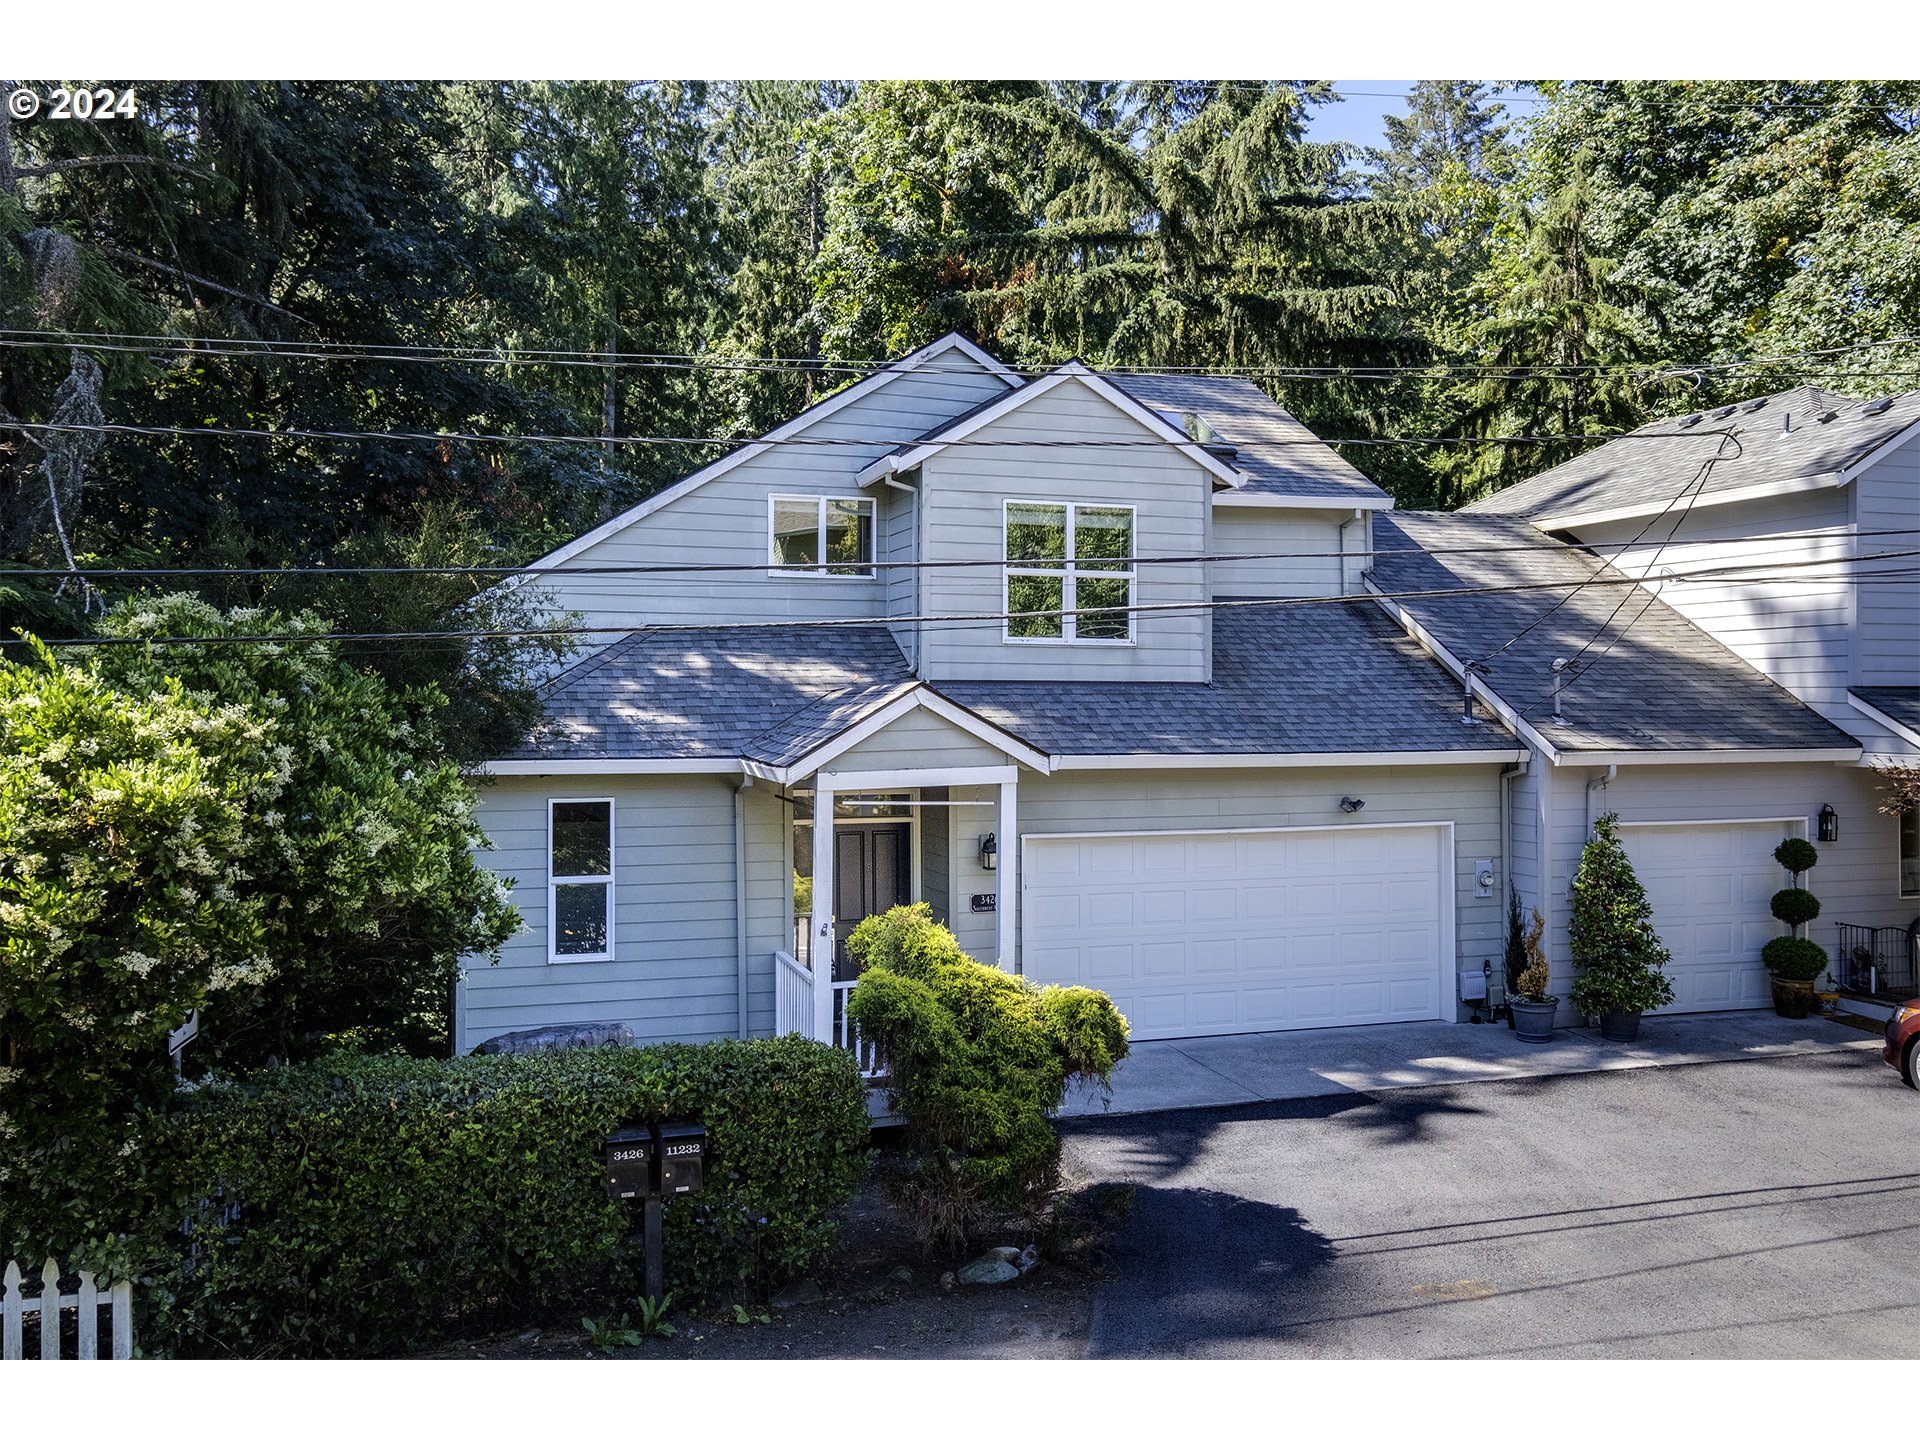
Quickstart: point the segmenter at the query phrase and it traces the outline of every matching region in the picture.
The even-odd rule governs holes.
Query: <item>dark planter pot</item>
[[[1640,1031],[1641,1011],[1609,1011],[1601,1016],[1600,1031],[1602,1038],[1620,1042],[1631,1041],[1637,1038]]]
[[[1527,1043],[1545,1043],[1551,1039],[1558,1004],[1556,1000],[1534,1001],[1515,999],[1510,1002],[1513,1024],[1517,1039]]]
[[[1815,1002],[1814,982],[1776,978],[1772,982],[1773,1003],[1776,1014],[1785,1018],[1801,1019],[1809,1017]]]

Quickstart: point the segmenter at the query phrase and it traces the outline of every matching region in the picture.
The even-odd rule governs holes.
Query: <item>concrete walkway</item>
[[[1826,1019],[1786,1020],[1763,1010],[1643,1019],[1639,1040],[1624,1044],[1602,1040],[1595,1029],[1562,1029],[1544,1046],[1520,1042],[1505,1025],[1425,1022],[1137,1043],[1114,1074],[1111,1096],[1079,1089],[1069,1095],[1059,1117],[1149,1113],[1378,1090],[1822,1053],[1853,1049],[1879,1049],[1880,1039]]]

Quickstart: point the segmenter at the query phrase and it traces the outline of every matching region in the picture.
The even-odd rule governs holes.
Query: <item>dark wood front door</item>
[[[837,825],[834,840],[836,866],[834,879],[835,941],[834,979],[841,982],[857,978],[858,971],[845,952],[845,939],[863,918],[911,902],[911,824],[904,822],[894,824]]]

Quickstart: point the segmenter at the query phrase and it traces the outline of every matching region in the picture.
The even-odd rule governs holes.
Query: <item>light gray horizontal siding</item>
[[[1505,897],[1497,886],[1493,899],[1477,898],[1473,881],[1475,860],[1497,860],[1499,845],[1498,766],[1262,769],[1155,772],[1072,773],[1021,781],[1017,809],[1021,836],[1072,833],[1111,833],[1372,824],[1453,822],[1458,964],[1463,972],[1478,971],[1490,961],[1498,970],[1504,933]],[[1365,799],[1365,810],[1351,817],[1338,808],[1343,794]]]
[[[462,1052],[492,1035],[541,1025],[580,1022],[625,1023],[640,1042],[723,1038],[738,1032],[738,982],[732,781],[703,777],[514,778],[481,786],[477,815],[495,849],[480,852],[480,861],[508,880],[525,927],[505,944],[498,964],[473,963],[464,969],[457,1010],[458,1043]],[[548,804],[550,798],[611,797],[615,801],[614,958],[601,962],[550,963],[547,956]],[[785,806],[762,785],[746,791],[750,1029],[764,1034],[772,1025],[772,952],[787,942],[790,877],[783,836]]]
[[[720,623],[794,617],[851,618],[884,614],[887,588],[881,579],[775,576],[757,568],[711,575],[592,575],[571,573],[590,567],[669,564],[764,565],[768,557],[768,496],[775,493],[876,498],[876,547],[886,540],[887,501],[882,493],[861,490],[853,480],[859,470],[883,453],[1006,390],[1005,384],[982,371],[904,376],[802,430],[796,439],[860,443],[778,444],[584,551],[539,580],[555,609],[579,611],[590,626],[626,626],[700,619]],[[940,359],[943,371],[966,363],[957,354]]]
[[[1915,561],[1909,557],[1858,567],[1858,587],[1855,683],[1866,685],[1920,685],[1920,579],[1914,578]],[[1853,484],[1862,556],[1920,549],[1920,494],[1920,447],[1913,440],[1862,473]],[[1872,531],[1905,530],[1908,534],[1875,536]],[[1902,577],[1879,571],[1906,571]]]
[[[890,485],[880,485],[872,490],[881,509],[879,558],[899,567],[882,573],[886,613],[890,616],[910,616],[917,612],[918,578],[910,563],[918,558],[918,495],[897,489]],[[898,624],[889,628],[910,666],[916,662],[919,627],[912,624]]]
[[[1220,596],[1327,596],[1345,593],[1340,552],[1341,524],[1351,511],[1301,511],[1214,505],[1212,519],[1211,555],[1286,556],[1211,564],[1213,593]]]
[[[1811,938],[1832,952],[1836,922],[1905,926],[1920,910],[1916,902],[1899,899],[1897,879],[1898,836],[1894,818],[1879,813],[1874,772],[1850,764],[1622,766],[1612,784],[1594,793],[1593,813],[1617,812],[1623,822],[1806,818],[1808,839],[1816,838],[1815,819],[1822,805],[1831,803],[1840,814],[1840,839],[1820,846],[1821,860],[1806,882],[1822,902],[1822,913],[1811,929]],[[1569,956],[1570,889],[1588,833],[1586,784],[1604,773],[1601,767],[1562,766],[1550,770],[1552,790],[1548,839],[1551,924],[1546,940],[1556,993],[1564,997],[1574,975]],[[1538,831],[1531,796],[1516,783],[1514,833],[1531,844]],[[1522,888],[1523,903],[1537,903],[1537,898]]]
[[[984,743],[940,717],[923,710],[913,710],[829,762],[828,769],[835,773],[863,770],[928,769],[1005,765],[1011,763],[1005,753]]]
[[[1004,558],[1003,502],[1008,499],[1120,504],[1135,507],[1134,551],[1142,556],[1203,554],[1209,538],[1210,476],[1172,447],[1090,450],[1023,448],[1011,442],[1005,447],[960,446],[938,453],[922,466],[922,496],[927,509],[927,560],[999,561]],[[1008,644],[998,620],[931,627],[923,637],[921,673],[927,679],[1205,681],[1210,671],[1211,627],[1207,613],[1135,615],[1133,645]],[[1151,440],[1154,434],[1084,386],[1070,381],[968,437],[971,441]],[[923,609],[929,613],[997,615],[1005,610],[1004,576],[995,564],[925,572],[922,577]],[[1206,600],[1207,582],[1201,565],[1144,566],[1135,580],[1135,604],[1176,604]]]

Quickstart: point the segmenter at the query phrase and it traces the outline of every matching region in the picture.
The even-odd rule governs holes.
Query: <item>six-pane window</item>
[[[1132,640],[1134,510],[1126,506],[1008,501],[1005,507],[1006,638],[1011,641],[1126,643]]]
[[[549,883],[551,959],[557,960],[608,959],[612,952],[613,803],[610,799],[550,801],[550,846]]]
[[[872,577],[874,555],[874,501],[866,498],[775,496],[771,500],[770,558],[773,565],[815,575]]]

